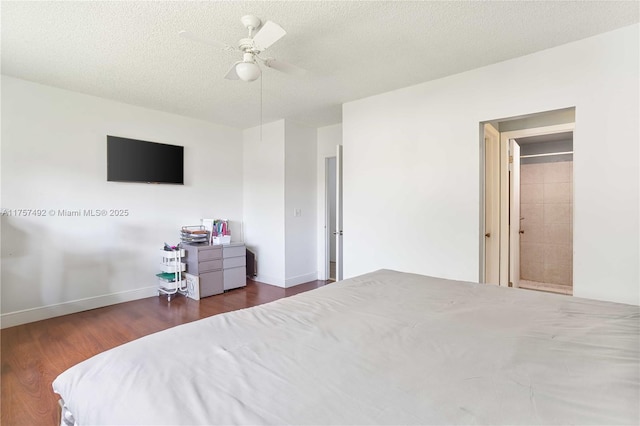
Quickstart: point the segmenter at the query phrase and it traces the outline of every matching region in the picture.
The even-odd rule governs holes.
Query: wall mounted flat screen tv
[[[179,184],[184,184],[183,171],[183,161],[184,147],[112,136],[107,136],[107,181],[120,182],[133,182]]]

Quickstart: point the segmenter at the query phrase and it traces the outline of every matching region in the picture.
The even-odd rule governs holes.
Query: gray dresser
[[[199,277],[200,298],[206,297],[222,293],[227,290],[246,286],[246,249],[244,243],[232,243],[223,245],[196,245],[182,244],[185,251],[186,273]]]
[[[200,298],[223,293],[224,289],[223,278],[223,255],[222,246],[218,245],[195,245],[183,244],[186,257],[185,259],[187,267],[186,272],[199,277],[200,293]]]
[[[223,268],[223,284],[224,290],[228,290],[246,286],[246,248],[244,243],[231,243],[222,246]]]

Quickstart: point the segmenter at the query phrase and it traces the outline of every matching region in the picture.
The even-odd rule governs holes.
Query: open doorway
[[[337,235],[336,218],[336,179],[337,175],[336,162],[336,157],[330,157],[325,160],[326,179],[325,214],[326,232],[325,239],[329,242],[325,245],[327,253],[326,258],[327,262],[326,267],[328,280],[332,281],[336,281],[336,239]]]
[[[331,150],[334,154],[332,156],[329,149],[324,149],[324,156],[318,165],[319,177],[319,187],[318,194],[323,196],[318,199],[319,209],[319,221],[320,227],[318,237],[318,275],[320,280],[335,281],[341,281],[343,277],[343,254],[342,187],[342,145],[333,145]]]
[[[520,266],[519,287],[565,294],[572,294],[573,274],[573,246],[573,131],[515,138],[520,147]]]
[[[572,295],[573,285],[573,136],[575,109],[564,110],[499,121],[483,123],[482,157],[482,193],[483,207],[481,211],[481,281],[491,284]]]

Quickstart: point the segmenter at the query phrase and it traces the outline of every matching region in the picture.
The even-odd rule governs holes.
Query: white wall
[[[262,125],[262,130],[258,127],[243,130],[244,170],[244,191],[243,196],[245,241],[248,247],[255,252],[257,264],[257,281],[284,287],[285,279],[285,206],[284,202],[285,192],[285,124],[284,120]]]
[[[329,279],[326,275],[325,266],[328,261],[325,251],[325,226],[330,226],[326,222],[325,214],[326,178],[325,159],[336,156],[336,146],[342,144],[342,124],[333,125],[317,128],[317,229],[318,279],[323,280]]]
[[[317,129],[308,127],[286,120],[285,127],[285,251],[285,287],[292,286],[317,279],[316,226],[316,153]],[[293,214],[296,209],[301,213],[298,217]]]
[[[242,212],[242,143],[240,130],[230,128],[2,76],[2,162],[1,181],[3,209],[42,209],[46,211],[62,209],[129,209],[128,217],[2,217],[2,326],[8,326],[156,294],[155,274],[158,270],[163,242],[178,243],[180,226],[198,224],[202,217],[227,217],[235,224],[232,233],[238,233]],[[184,146],[185,186],[106,182],[106,134]]]
[[[315,230],[316,226],[315,177],[315,162],[316,130],[288,121],[280,120],[275,122],[263,125],[261,134],[260,126],[244,130],[244,215],[245,243],[256,253],[257,267],[257,281],[282,287],[288,287],[317,279]],[[302,215],[294,217],[294,209],[300,209]]]
[[[576,106],[576,130],[574,136],[574,296],[636,304],[640,303],[639,197],[640,193],[639,158],[639,26],[635,25],[587,39],[483,68],[345,104],[343,110],[344,162],[344,224],[345,276],[349,277],[383,267],[461,280],[478,281],[479,237],[479,122]]]

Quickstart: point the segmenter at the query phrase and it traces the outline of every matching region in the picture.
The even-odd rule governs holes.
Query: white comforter
[[[638,424],[640,389],[640,308],[634,306],[446,280],[383,270],[264,305],[211,317],[141,338],[93,357],[61,374],[52,385],[80,425],[248,424]]]

